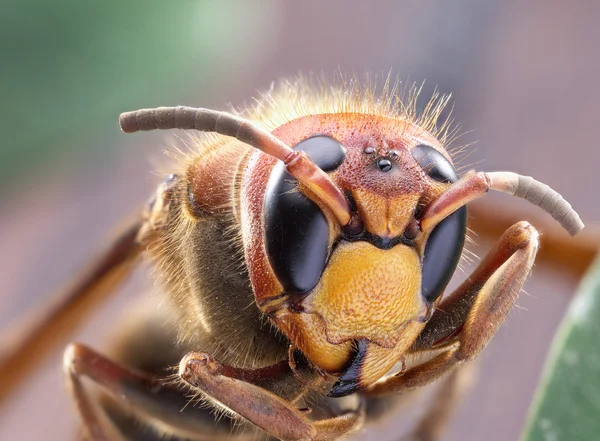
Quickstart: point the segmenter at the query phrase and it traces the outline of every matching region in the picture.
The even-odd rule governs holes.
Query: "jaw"
[[[330,374],[341,375],[338,389],[332,391],[333,396],[345,395],[372,384],[388,372],[401,358],[417,337],[425,325],[428,309],[421,295],[421,285],[420,258],[415,249],[404,245],[398,245],[391,249],[382,250],[365,241],[340,243],[334,251],[317,287],[307,296],[292,306],[291,301],[272,316],[275,323],[307,357],[312,363]]]
[[[368,340],[359,340],[355,353],[347,367],[342,373],[328,395],[331,397],[342,397],[353,393],[370,386],[380,379],[400,361],[401,361],[408,350],[412,345],[424,327],[426,322],[414,321],[408,324],[404,329],[402,336],[394,347],[390,348],[384,348]]]
[[[293,345],[297,348],[317,367],[330,374],[339,374],[351,360],[353,352],[353,343],[349,340],[339,344],[328,341],[324,324],[320,317],[302,312],[292,312],[286,306],[284,308],[276,312],[272,317],[275,324],[291,341]]]
[[[295,346],[316,366],[326,372],[337,376],[338,380],[332,389],[329,395],[333,397],[340,397],[345,396],[372,385],[388,372],[400,361],[415,341],[427,322],[419,319],[405,323],[391,347],[384,347],[370,340],[362,338],[347,340],[341,343],[333,343],[328,340],[323,320],[315,314],[297,313],[288,312],[276,314],[274,318],[276,324],[292,341]]]

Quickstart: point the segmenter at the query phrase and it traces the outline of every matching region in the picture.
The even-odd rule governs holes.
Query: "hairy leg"
[[[70,344],[65,353],[64,366],[72,393],[84,425],[84,434],[87,440],[98,441],[124,440],[129,438],[121,435],[119,430],[98,404],[96,396],[84,387],[83,379],[90,380],[121,405],[125,405],[132,411],[149,427],[159,427],[162,432],[171,436],[178,436],[186,439],[207,440],[228,439],[230,432],[215,424],[213,415],[190,405],[189,391],[179,383],[167,382],[161,378],[123,367],[104,357],[88,347],[78,344]]]
[[[422,336],[412,349],[414,352],[431,349],[444,348],[442,352],[428,361],[377,383],[364,393],[377,395],[395,393],[429,384],[449,372],[461,363],[475,358],[485,347],[494,335],[514,304],[526,278],[531,270],[538,247],[538,233],[528,222],[520,222],[508,229],[499,240],[495,247],[467,281],[461,285],[446,302],[442,303],[424,330]]]
[[[364,419],[364,408],[361,403],[357,410],[345,412],[335,417],[316,421],[311,421],[302,410],[298,409],[292,402],[283,398],[272,391],[249,381],[248,371],[243,371],[220,364],[207,353],[191,352],[180,363],[180,374],[183,379],[201,391],[216,402],[244,418],[273,436],[285,441],[316,440],[322,441],[334,440],[360,427]]]

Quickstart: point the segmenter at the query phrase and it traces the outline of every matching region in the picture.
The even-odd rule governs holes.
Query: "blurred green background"
[[[594,179],[600,159],[597,136],[600,66],[597,47],[600,42],[600,3],[585,1],[538,0],[523,2],[516,0],[332,1],[223,0],[219,1],[181,0],[82,1],[0,0],[0,86],[2,139],[0,147],[0,330],[5,334],[17,318],[38,306],[75,272],[122,218],[142,205],[169,167],[161,150],[178,143],[173,134],[149,133],[126,136],[118,131],[117,118],[121,112],[144,107],[181,104],[226,109],[229,102],[240,106],[276,80],[303,72],[323,73],[331,78],[336,71],[381,74],[393,73],[419,83],[425,79],[425,96],[437,85],[441,92],[454,94],[456,118],[468,134],[459,140],[463,143],[479,140],[466,163],[485,171],[507,169],[536,177],[562,192],[591,227],[600,219],[600,206]],[[446,440],[482,439],[500,441],[518,439],[552,338],[578,281],[555,270],[538,266],[526,286],[527,292],[480,360],[480,379],[458,410]],[[37,440],[71,439],[78,423],[64,386],[58,353],[0,416],[0,439]],[[125,289],[74,338],[103,350],[117,319],[135,312],[139,300],[161,303],[143,267]],[[544,230],[543,217],[523,202],[492,194],[489,198],[498,211],[508,207]],[[367,440],[395,439],[404,424],[397,416],[362,436]],[[479,239],[474,251],[482,256],[488,244]],[[425,407],[417,404],[403,412],[413,413]],[[454,286],[466,275],[459,272]]]
[[[69,0],[58,1],[24,0],[3,2],[0,17],[0,50],[2,54],[0,76],[0,95],[4,104],[1,122],[5,137],[0,149],[0,185],[21,184],[30,174],[47,173],[49,168],[84,166],[86,161],[106,161],[114,152],[119,134],[116,122],[119,113],[126,109],[155,106],[167,102],[184,103],[191,93],[201,92],[206,100],[217,100],[215,93],[222,86],[222,72],[243,71],[246,65],[260,60],[260,48],[274,27],[262,19],[260,8],[245,8],[244,14],[239,14],[244,2],[232,0],[215,2],[142,0],[97,2]]]

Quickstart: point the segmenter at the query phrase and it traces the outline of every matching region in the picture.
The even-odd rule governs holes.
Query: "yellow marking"
[[[379,249],[367,242],[360,241],[351,243],[345,242],[340,244],[333,253],[320,282],[305,303],[307,312],[316,313],[323,319],[326,328],[327,340],[332,343],[339,343],[352,339],[366,338],[383,347],[391,348],[398,342],[403,327],[409,322],[417,318],[425,307],[421,294],[421,269],[419,256],[414,249],[404,245],[398,245],[388,250]]]
[[[420,197],[420,193],[411,193],[401,195],[395,198],[387,197],[365,190],[358,189],[353,191],[353,196],[356,202],[367,231],[378,236],[391,238],[396,237],[403,233],[408,223],[412,219],[413,211],[417,204]]]

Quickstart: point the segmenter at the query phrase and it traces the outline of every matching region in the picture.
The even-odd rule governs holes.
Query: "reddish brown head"
[[[241,197],[246,205],[242,207],[243,224],[251,226],[243,232],[250,273],[259,306],[272,316],[275,323],[315,364],[330,372],[340,372],[348,366],[358,342],[364,342],[360,370],[361,386],[371,384],[393,366],[422,329],[433,305],[443,290],[443,286],[437,286],[434,295],[424,296],[422,290],[422,269],[427,236],[419,233],[418,215],[421,208],[440,195],[457,176],[444,147],[434,136],[410,121],[378,115],[339,113],[305,116],[278,127],[272,132],[286,144],[308,150],[319,165],[319,158],[312,151],[343,149],[343,159],[329,170],[330,177],[344,193],[350,205],[354,223],[341,227],[329,211],[316,202],[318,212],[311,216],[310,210],[297,210],[293,197],[297,198],[299,204],[305,204],[312,194],[300,185],[293,196],[272,183],[278,179],[286,182],[285,176],[273,179],[277,166],[272,158],[258,154],[251,159],[245,173]],[[423,160],[423,147],[432,150],[453,174],[442,182],[432,177],[432,161]],[[464,241],[465,226],[463,221],[449,246],[449,273],[453,272]],[[278,223],[283,217],[291,220]],[[279,197],[288,201],[281,204]]]

